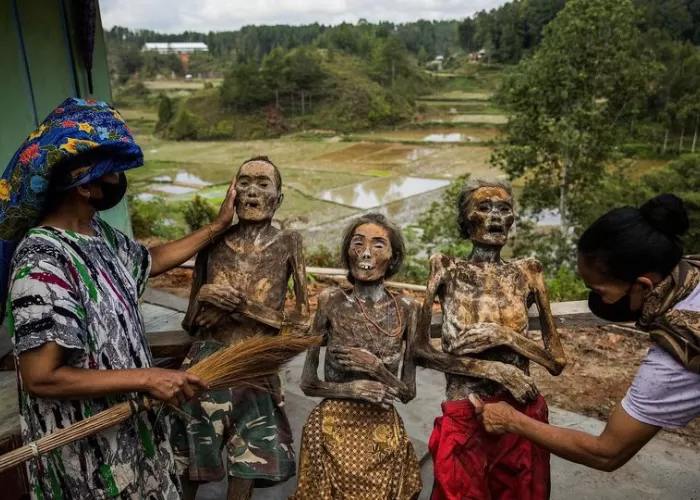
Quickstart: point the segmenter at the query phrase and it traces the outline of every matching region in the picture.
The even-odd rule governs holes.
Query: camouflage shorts
[[[275,376],[265,381],[264,390],[246,388],[210,391],[202,394],[181,408],[194,419],[189,422],[178,416],[173,417],[171,437],[179,475],[188,474],[190,480],[206,482],[222,480],[226,471],[222,457],[222,451],[226,446],[229,476],[254,480],[257,487],[284,481],[294,476],[296,468],[291,428],[284,410],[284,398],[279,377]],[[192,347],[182,366],[184,370],[221,348],[222,344],[212,341],[197,341]]]

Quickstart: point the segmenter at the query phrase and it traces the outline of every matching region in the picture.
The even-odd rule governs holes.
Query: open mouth
[[[358,264],[359,269],[364,270],[370,270],[374,269],[374,266],[371,264],[366,262],[362,262]]]
[[[258,201],[254,200],[249,200],[243,203],[245,208],[249,208],[256,209],[260,207],[260,203]]]
[[[488,226],[487,231],[489,234],[496,235],[504,235],[505,233],[504,229],[502,226],[494,225],[490,225],[492,226]]]

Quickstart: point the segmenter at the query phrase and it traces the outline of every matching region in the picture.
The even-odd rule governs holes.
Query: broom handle
[[[94,422],[104,420],[103,412],[98,413],[68,427],[62,428],[27,445],[0,456],[0,473],[17,466],[32,458],[36,458],[56,449],[99,432],[122,422],[139,411],[150,408],[154,403],[150,400],[144,397],[142,401],[143,408],[138,411],[131,401],[112,406],[108,411],[120,408],[129,408],[130,412],[124,412],[124,415],[117,418],[109,419],[110,426],[89,429]],[[91,431],[76,437],[76,433],[84,429]]]

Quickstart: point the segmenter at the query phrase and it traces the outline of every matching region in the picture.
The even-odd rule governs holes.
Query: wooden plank
[[[22,0],[16,2],[22,29],[24,44],[33,91],[36,113],[40,122],[65,99],[77,93],[72,64],[72,56],[65,27],[62,6],[58,0]]]
[[[144,302],[162,307],[183,313],[187,312],[189,301],[186,299],[164,292],[149,287],[141,298]]]
[[[0,5],[0,47],[2,47],[2,57],[0,57],[0,75],[2,75],[2,92],[0,92],[0,141],[0,168],[4,169],[21,143],[37,127],[31,95],[31,88],[25,64],[18,25],[12,1],[2,1]]]
[[[193,341],[193,337],[183,330],[176,330],[174,331],[147,333],[146,336],[154,358],[173,358],[184,359],[188,352]]]

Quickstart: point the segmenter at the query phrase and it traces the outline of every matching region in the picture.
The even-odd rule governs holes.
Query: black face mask
[[[629,292],[615,303],[609,304],[605,303],[600,295],[594,292],[590,292],[588,300],[588,307],[594,315],[604,320],[614,323],[624,323],[637,321],[641,315],[641,311],[631,311]]]
[[[125,196],[127,189],[127,179],[124,173],[120,171],[119,175],[119,179],[117,183],[110,183],[103,181],[95,184],[100,186],[103,197],[98,199],[92,198],[89,199],[89,203],[98,211],[103,211],[108,210],[116,206]]]

